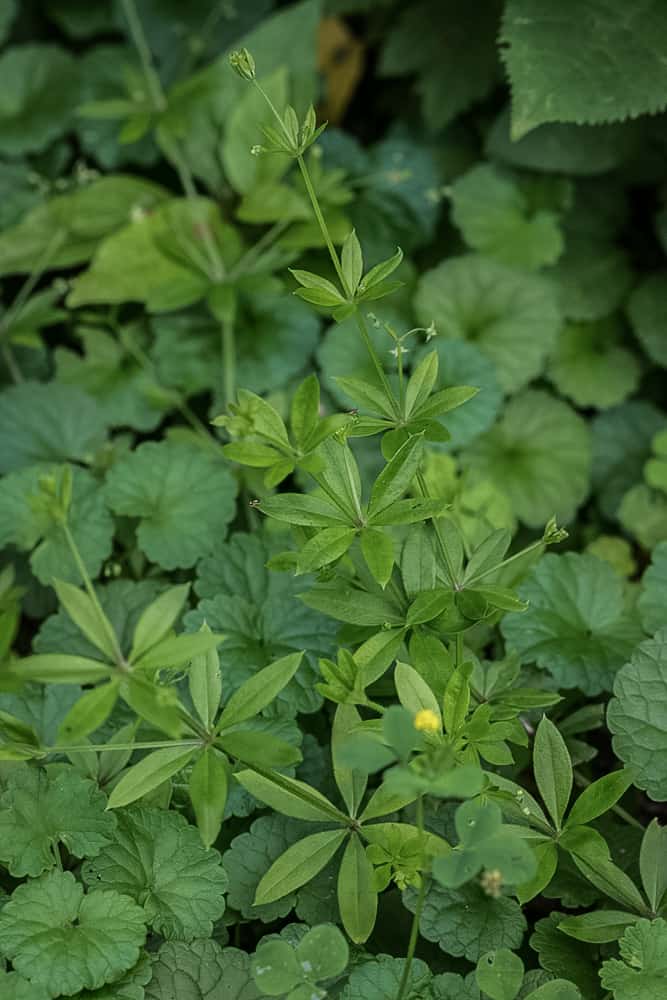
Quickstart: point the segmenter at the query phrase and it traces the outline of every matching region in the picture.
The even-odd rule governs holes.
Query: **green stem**
[[[419,935],[419,927],[426,895],[426,880],[425,873],[421,871],[421,880],[416,907],[413,917],[405,963],[396,1000],[403,1000],[406,995],[410,974]],[[416,816],[420,839],[423,843],[424,827],[423,798],[420,794],[417,800],[416,807]],[[423,845],[422,847],[422,869],[423,867]]]
[[[7,342],[0,344],[0,351],[8,371],[14,383],[18,385],[24,381],[23,374],[10,346]]]
[[[355,314],[356,322],[366,349],[370,357],[387,397],[391,402],[396,415],[400,419],[401,415],[400,406],[396,400],[382,363],[373,345],[363,316],[357,311]]]
[[[328,226],[324,218],[318,198],[312,183],[308,169],[302,156],[297,156],[297,161],[313,210],[327,247],[332,262],[344,293],[347,298],[351,298],[351,293],[344,276],[340,259],[332,241]]]
[[[492,567],[478,573],[466,581],[466,586],[471,586],[480,580],[493,573],[509,565],[520,558],[539,548],[544,546],[544,542],[541,537],[540,539]]]
[[[221,343],[223,375],[223,398],[225,409],[234,401],[236,390],[236,349],[234,323],[231,317],[226,317],[221,324],[222,339]]]
[[[144,33],[134,0],[121,0],[131,37],[140,59],[142,70],[153,106],[156,112],[163,112],[167,106],[167,100],[158,74],[153,64],[152,55]]]
[[[445,563],[450,580],[450,584],[455,590],[458,589],[458,580],[446,545],[439,525],[436,517],[432,517],[431,519],[441,553]],[[416,476],[418,485],[421,493],[424,498],[429,498],[429,490],[424,476],[422,472],[418,471]]]
[[[202,745],[202,740],[172,740],[168,741],[153,741],[130,743],[120,743],[101,745],[92,744],[71,746],[61,745],[44,749],[48,753],[56,753],[101,752],[137,750],[150,750],[170,748],[184,748],[198,747]]]
[[[84,564],[75,541],[68,524],[65,520],[62,525],[67,544],[83,582],[86,591],[93,605],[101,625],[113,649],[117,666],[124,670],[129,667],[124,657],[115,632],[100,603],[87,570]]]

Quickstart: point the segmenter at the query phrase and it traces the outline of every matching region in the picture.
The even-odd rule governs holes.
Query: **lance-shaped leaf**
[[[347,830],[334,830],[313,834],[300,840],[285,851],[271,866],[262,878],[257,888],[255,899],[255,905],[264,905],[279,899],[299,888],[317,875],[331,859],[347,837]]]
[[[130,804],[148,793],[178,772],[188,763],[196,751],[196,748],[183,749],[182,745],[174,747],[157,750],[145,757],[125,773],[113,790],[109,798],[108,808],[117,808]]]
[[[256,715],[272,702],[295,674],[302,660],[303,653],[293,653],[278,660],[261,670],[241,685],[228,701],[223,710],[217,727],[219,732],[231,726],[236,725]]]

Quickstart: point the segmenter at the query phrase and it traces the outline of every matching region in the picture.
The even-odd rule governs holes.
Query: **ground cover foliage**
[[[4,2],[0,2],[0,277],[0,996],[5,1000],[252,1000],[272,996],[303,1000],[651,1000],[664,996],[667,971],[667,694],[667,214],[665,195],[667,23],[662,2],[546,0],[337,0],[290,3],[151,0]]]

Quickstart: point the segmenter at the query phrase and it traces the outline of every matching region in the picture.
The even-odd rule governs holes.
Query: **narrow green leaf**
[[[402,261],[403,257],[403,251],[398,247],[396,251],[392,257],[385,260],[374,266],[364,277],[360,283],[359,291],[363,293],[384,281],[396,270]]]
[[[100,727],[107,719],[115,706],[119,692],[119,682],[116,678],[85,692],[67,713],[61,722],[58,731],[58,743],[62,744],[71,743],[80,743],[91,733]]]
[[[134,632],[132,649],[130,655],[130,662],[134,663],[145,653],[163,639],[170,631],[182,610],[190,589],[190,583],[169,588],[155,599],[142,613],[138,621]]]
[[[335,290],[333,292],[320,288],[299,288],[293,293],[299,298],[311,304],[329,308],[341,305],[345,303],[345,299]]]
[[[356,816],[367,786],[367,775],[363,772],[352,769],[344,765],[340,758],[340,747],[350,732],[361,724],[361,718],[357,710],[353,705],[339,704],[335,713],[331,736],[331,747],[334,777],[339,790],[348,809],[350,816]]]
[[[110,636],[114,634],[113,627],[103,611],[105,626],[102,622],[99,611],[87,593],[82,589],[64,581],[53,579],[53,586],[60,602],[72,620],[82,632],[111,662],[115,662],[116,656],[115,649]]]
[[[192,769],[189,782],[189,793],[202,841],[206,847],[210,847],[216,840],[222,826],[228,790],[228,782],[227,765],[222,756],[212,747],[208,747],[201,755]]]
[[[135,672],[123,677],[120,689],[121,695],[126,703],[142,718],[174,739],[180,738],[185,728],[184,717],[186,712],[178,697],[176,686],[158,684],[149,677]]]
[[[406,624],[410,626],[429,622],[438,617],[451,603],[451,592],[443,588],[435,588],[429,591],[422,591],[409,607],[406,616]]]
[[[360,534],[360,540],[362,552],[367,565],[373,577],[380,585],[384,589],[391,576],[394,563],[394,543],[389,533],[376,528],[365,528]]]
[[[557,829],[560,830],[563,818],[571,795],[573,778],[570,756],[562,736],[554,724],[544,715],[538,726],[534,742],[533,767],[538,788],[549,813]]]
[[[408,382],[405,392],[405,408],[406,416],[410,417],[428,398],[437,380],[439,362],[438,353],[434,351],[425,356],[415,369]]]
[[[610,773],[597,780],[584,789],[571,808],[565,827],[587,824],[609,810],[621,797],[632,784],[632,773],[624,768]]]
[[[577,916],[566,917],[558,923],[558,929],[576,940],[598,944],[616,941],[624,934],[625,930],[639,919],[637,915],[626,911],[610,910],[600,910]]]
[[[114,669],[99,661],[79,656],[72,656],[61,654],[38,654],[21,659],[11,665],[11,673],[22,680],[42,683],[81,684],[92,683],[113,676]]]
[[[428,684],[412,666],[399,661],[396,665],[394,679],[398,696],[402,706],[414,716],[420,711],[425,709],[431,711],[435,714],[442,726],[442,718],[438,700]]]
[[[452,675],[446,687],[444,699],[444,726],[448,735],[454,735],[464,723],[467,716],[470,700],[470,689],[467,676],[460,667]]]
[[[491,532],[477,547],[473,552],[468,562],[464,577],[464,582],[470,581],[481,573],[489,571],[504,559],[511,542],[512,535],[508,530],[503,528]]]
[[[143,670],[164,669],[179,667],[190,661],[195,657],[216,648],[224,639],[223,635],[210,632],[201,631],[193,634],[183,634],[165,639],[154,646],[142,655],[135,663],[135,668]]]
[[[128,805],[147,794],[181,770],[191,759],[196,752],[196,747],[184,750],[181,746],[157,750],[147,756],[125,773],[110,794],[107,808],[113,809]]]
[[[323,869],[343,843],[347,835],[347,829],[322,832],[307,836],[286,850],[271,866],[262,878],[256,890],[255,905],[263,905],[277,900],[299,888],[308,882]]]
[[[653,911],[657,912],[665,902],[665,895],[667,891],[667,826],[661,827],[657,819],[653,819],[645,831],[640,850],[640,870],[643,886]]]
[[[297,282],[306,289],[316,289],[327,292],[341,301],[344,301],[339,291],[333,283],[327,279],[308,271],[289,268],[290,272]]]
[[[375,516],[379,515],[402,496],[410,485],[419,467],[423,452],[423,441],[421,436],[410,437],[399,449],[377,478],[372,489],[368,510],[369,517],[372,521]]]
[[[303,656],[302,651],[283,657],[259,671],[242,684],[229,699],[221,715],[218,726],[218,731],[245,721],[260,713],[266,706],[270,704],[295,675]]]
[[[356,528],[332,527],[322,529],[301,548],[297,560],[297,573],[301,574],[313,572],[332,563],[344,555],[350,547],[356,536]]]
[[[344,240],[341,253],[341,261],[342,269],[349,295],[353,296],[357,289],[363,273],[363,261],[362,250],[354,228]]]
[[[378,896],[375,888],[374,869],[357,834],[352,833],[341,862],[338,880],[338,897],[341,919],[346,932],[353,942],[360,944],[366,941],[374,928],[377,914]]]
[[[590,827],[581,826],[570,828],[561,835],[560,842],[561,846],[570,853],[577,867],[590,882],[608,896],[622,905],[643,915],[647,914],[647,907],[640,893],[630,878],[611,860],[608,847],[603,837]]]
[[[288,816],[314,822],[330,822],[337,819],[343,820],[347,818],[324,795],[304,782],[280,774],[280,784],[252,770],[235,771],[234,778],[248,791],[262,802],[276,811]]]
[[[302,758],[300,751],[291,744],[268,733],[249,730],[234,730],[223,733],[216,741],[226,753],[244,762],[266,768],[279,768],[291,766],[300,762]]]
[[[263,499],[258,508],[267,515],[292,525],[299,525],[309,527],[330,527],[350,524],[348,520],[337,507],[325,499],[308,495],[285,493]]]
[[[306,442],[317,426],[319,419],[320,397],[320,387],[316,374],[311,374],[301,382],[293,396],[290,411],[290,421],[293,434],[299,447],[303,448]]]
[[[220,704],[222,692],[222,681],[218,651],[214,648],[192,658],[188,674],[189,692],[196,711],[207,730],[213,725]],[[211,632],[205,621],[201,627],[200,631]]]

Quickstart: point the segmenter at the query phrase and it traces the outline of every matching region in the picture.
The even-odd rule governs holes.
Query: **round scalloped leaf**
[[[0,995],[7,1000],[51,1000],[51,994],[44,986],[32,983],[15,971],[7,972],[0,968]]]
[[[615,319],[591,323],[572,323],[565,326],[561,332],[549,365],[547,374],[561,394],[570,398],[579,407],[593,407],[604,409],[621,403],[638,388],[641,373],[638,360],[633,353],[620,345],[622,331]]]
[[[633,276],[626,252],[598,237],[575,234],[569,234],[565,253],[550,273],[557,284],[561,308],[564,316],[578,321],[593,321],[609,315],[621,306],[632,284]]]
[[[380,1000],[395,1000],[401,983],[405,967],[405,959],[379,953],[375,958],[361,962],[352,969],[348,980],[340,995],[340,1000]],[[431,996],[432,975],[426,963],[419,959],[414,959],[407,982],[405,995],[409,997]],[[441,993],[437,993],[438,1000]]]
[[[496,366],[498,379],[505,392],[515,392],[541,372],[562,323],[555,288],[543,277],[519,272],[496,261],[478,255],[467,255],[449,259],[423,274],[419,281],[414,303],[419,322],[427,328],[432,321],[441,337],[471,340]]]
[[[497,898],[486,895],[478,885],[472,882],[456,890],[446,889],[432,882],[428,889],[419,927],[422,935],[427,940],[437,943],[443,951],[456,957],[462,956],[475,963],[484,953],[497,948],[516,949],[520,947],[527,925],[519,904],[513,899],[503,895]],[[403,902],[410,911],[414,912],[417,895],[416,890],[410,889],[403,892]]]
[[[113,843],[105,848],[96,859],[85,864],[82,872],[85,883],[92,886],[112,886],[143,905],[147,922],[164,937],[188,940],[210,936],[214,921],[221,917],[225,907],[224,895],[228,881],[217,851],[203,847],[198,831],[176,812],[157,809],[136,808],[120,811],[118,815],[118,827]]]
[[[613,735],[612,744],[618,757],[635,771],[634,783],[656,801],[667,801],[667,629],[662,629],[653,638],[642,643],[629,661],[619,671],[614,682],[614,696],[609,703],[607,713],[607,724]]]
[[[30,565],[35,575],[42,584],[50,585],[54,577],[78,584],[82,582],[78,567],[74,561],[61,526],[49,516],[32,505],[31,499],[40,493],[39,479],[45,469],[38,466],[30,466],[9,474],[0,480],[0,547],[11,543],[21,550],[31,552]],[[104,491],[90,473],[75,465],[72,470],[72,500],[68,515],[68,524],[86,569],[92,578],[97,577],[104,561],[112,552],[113,521],[106,505]]]
[[[267,561],[285,547],[281,539],[258,533],[253,535],[237,533],[226,543],[218,544],[211,555],[198,563],[195,589],[202,599],[197,608],[184,616],[188,631],[197,631],[205,619],[211,629],[226,634],[226,641],[218,648],[226,698],[260,668],[281,657],[297,651],[305,651],[305,657],[297,673],[275,700],[281,713],[314,712],[323,702],[314,686],[318,676],[317,659],[335,655],[336,624],[328,617],[306,606],[297,596],[307,589],[307,578],[273,572],[266,568]]]
[[[152,963],[148,954],[143,953],[137,964],[120,978],[98,990],[91,991],[85,990],[76,996],[76,1000],[144,1000],[144,987],[151,978],[152,972]]]
[[[490,432],[475,442],[462,456],[462,464],[492,483],[509,497],[516,516],[530,527],[541,527],[553,515],[561,522],[569,522],[588,494],[591,462],[590,434],[586,423],[565,403],[540,390],[527,390],[510,401],[500,419]]]
[[[80,776],[72,767],[53,765],[45,770],[17,763],[9,772],[6,789],[0,797],[0,859],[13,876],[37,876],[56,864],[55,845],[62,843],[75,858],[94,857],[111,842],[116,826],[115,816],[106,811],[106,798],[93,782]]]
[[[71,872],[53,871],[18,887],[0,913],[0,938],[3,952],[12,962],[14,969],[34,983],[45,987],[52,996],[72,995],[83,989],[95,990],[117,979],[137,963],[146,936],[144,912],[134,901],[114,890],[96,891],[86,894]]]
[[[556,262],[563,250],[563,241],[559,215],[550,209],[541,207],[533,210],[527,197],[514,177],[490,164],[478,164],[456,179],[450,190],[453,222],[460,230],[466,243],[471,249],[484,253],[508,265],[533,270]]]
[[[627,159],[633,128],[632,124],[589,127],[577,125],[554,123],[540,126],[518,140],[512,140],[510,133],[510,109],[508,105],[497,117],[491,127],[486,139],[485,149],[487,156],[516,167],[553,173],[586,176],[601,174],[612,169]]]
[[[623,528],[637,539],[642,547],[649,550],[661,542],[667,540],[667,498],[663,492],[652,489],[644,483],[640,483],[630,489],[623,497],[618,512],[618,518]]]
[[[644,628],[649,633],[654,633],[660,629],[667,626],[667,542],[660,542],[653,551],[651,559],[651,564],[646,570],[642,579],[641,592],[638,601],[638,607]]]
[[[610,565],[588,554],[567,553],[562,555],[548,554],[542,559],[519,589],[522,599],[529,602],[528,610],[521,614],[514,613],[504,616],[501,628],[509,650],[517,652],[524,663],[536,663],[539,668],[549,671],[560,687],[580,689],[591,696],[612,688],[616,672],[626,661],[644,635],[636,615],[628,612],[624,581]]]
[[[48,745],[55,745],[58,729],[62,719],[81,695],[81,688],[73,684],[52,684],[46,685],[26,683],[16,692],[0,692],[0,710],[7,712],[33,727],[41,743]]]
[[[459,407],[443,416],[441,421],[451,435],[451,440],[440,446],[430,443],[429,447],[442,448],[448,451],[457,450],[466,446],[491,427],[499,411],[502,401],[502,394],[493,365],[474,344],[463,341],[436,338],[421,349],[415,358],[415,367],[424,355],[436,349],[439,360],[439,388],[444,388],[463,385],[473,386],[479,389],[478,394]]]
[[[165,440],[161,442],[147,442],[122,458],[111,470],[107,478],[106,494],[110,506],[117,514],[140,518],[136,537],[140,548],[150,560],[166,569],[189,568],[212,550],[217,539],[224,536],[235,511],[236,481],[225,461],[186,443]]]
[[[566,914],[553,910],[550,916],[537,921],[529,942],[531,949],[538,954],[541,967],[556,976],[570,980],[578,986],[583,996],[587,998],[599,996],[599,983],[596,963],[590,944],[571,938],[558,929],[558,924]]]
[[[618,0],[599,0],[593,5],[583,5],[577,0],[562,0],[556,8],[550,0],[508,0],[504,12],[501,34],[501,56],[507,68],[512,94],[512,137],[518,139],[535,127],[546,122],[568,122],[591,124],[607,123],[663,110],[667,100],[667,54],[664,40],[667,36],[667,10],[660,0],[652,0],[624,9],[624,17],[619,17]]]
[[[66,461],[91,462],[95,452],[104,442],[106,434],[105,420],[95,400],[77,387],[65,386],[55,382],[48,383],[24,382],[0,392],[0,472],[5,473],[40,462],[57,463]]]
[[[615,1000],[656,1000],[664,990],[667,974],[667,921],[661,918],[651,920],[641,919],[626,929],[619,943],[620,959],[610,958],[603,962],[600,971],[600,978],[603,988],[613,992]]]
[[[651,403],[641,400],[633,400],[599,415],[592,421],[593,460],[592,471],[593,483],[602,512],[609,518],[615,518],[623,496],[633,485],[643,478],[644,464],[651,454],[651,444],[653,436],[667,425],[667,417]]]
[[[187,944],[176,941],[163,944],[153,964],[153,976],[144,993],[145,1000],[258,1000],[261,996],[254,982],[250,969],[250,957],[244,952],[235,948],[223,948],[214,940],[197,940]]]
[[[667,323],[667,274],[661,273],[648,276],[632,293],[628,302],[628,314],[635,333],[647,354],[653,361],[663,367],[667,367],[667,338],[664,333]]]
[[[3,99],[0,111],[0,151],[9,156],[40,151],[66,131],[79,98],[77,66],[71,55],[56,45],[38,44],[26,44],[9,47],[0,58],[0,76],[3,80]]]

